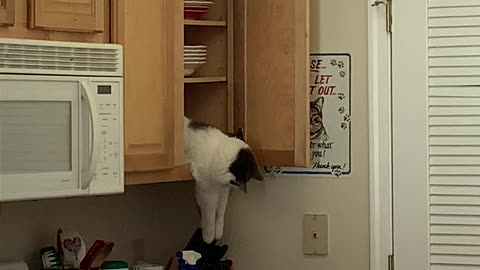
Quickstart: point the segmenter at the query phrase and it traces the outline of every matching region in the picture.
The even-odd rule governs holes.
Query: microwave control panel
[[[123,142],[123,130],[122,126],[123,122],[123,112],[122,87],[119,81],[100,80],[91,82],[91,89],[95,91],[95,99],[99,116],[99,134],[100,132],[98,147],[99,147],[97,163],[96,175],[92,183],[92,187],[102,189],[102,185],[109,188],[113,185],[119,185],[123,188]]]

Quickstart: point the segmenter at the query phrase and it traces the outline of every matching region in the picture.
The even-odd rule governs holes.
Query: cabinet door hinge
[[[381,5],[385,5],[386,11],[386,31],[389,33],[393,32],[392,31],[392,0],[375,0],[373,4],[372,3],[372,7],[375,7]]]
[[[394,270],[394,257],[393,255],[389,255],[388,258],[388,270]]]
[[[243,141],[244,141],[244,130],[243,128],[239,128],[235,133],[227,133],[228,136],[233,137],[234,137]]]
[[[392,25],[393,21],[392,10],[392,0],[387,0],[387,32],[390,33],[392,32]]]

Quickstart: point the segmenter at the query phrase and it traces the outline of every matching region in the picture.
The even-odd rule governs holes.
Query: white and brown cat
[[[253,153],[247,144],[241,140],[233,136],[229,136],[225,134],[218,129],[209,125],[191,120],[185,117],[184,122],[185,156],[186,162],[190,163],[193,176],[196,182],[196,199],[200,210],[201,216],[202,237],[205,242],[209,244],[215,240],[219,240],[223,236],[224,218],[231,188],[239,188],[246,192],[247,190],[247,182],[252,178],[259,180],[263,180],[258,164]]]

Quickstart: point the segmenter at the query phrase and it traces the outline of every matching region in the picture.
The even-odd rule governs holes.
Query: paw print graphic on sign
[[[340,177],[342,174],[341,170],[339,168],[335,168],[333,169],[332,170],[332,174],[336,176],[336,177]]]
[[[273,171],[273,167],[269,166],[264,166],[264,172],[267,174],[271,173]]]
[[[337,65],[337,61],[334,59],[332,59],[330,63],[332,67],[333,66],[336,66]]]
[[[342,71],[340,71],[339,76],[343,78],[345,78],[346,74],[346,72]]]
[[[347,130],[348,124],[346,122],[342,122],[341,124],[341,128],[345,130],[346,128]]]
[[[345,107],[340,107],[338,110],[340,114],[344,114],[345,112]]]
[[[337,95],[340,100],[344,100],[345,98],[345,94],[343,93],[338,93],[338,95]]]
[[[346,122],[350,122],[351,120],[351,118],[349,114],[346,114],[344,117],[344,121]]]
[[[345,66],[343,61],[339,61],[338,63],[338,67],[342,69],[345,67],[343,66]]]

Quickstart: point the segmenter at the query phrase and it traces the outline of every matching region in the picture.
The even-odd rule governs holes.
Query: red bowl
[[[200,18],[206,11],[202,10],[186,10],[188,9],[184,10],[184,19],[191,20],[196,20]]]
[[[184,6],[184,9],[187,10],[205,10],[205,11],[209,9],[209,7],[207,6]]]

